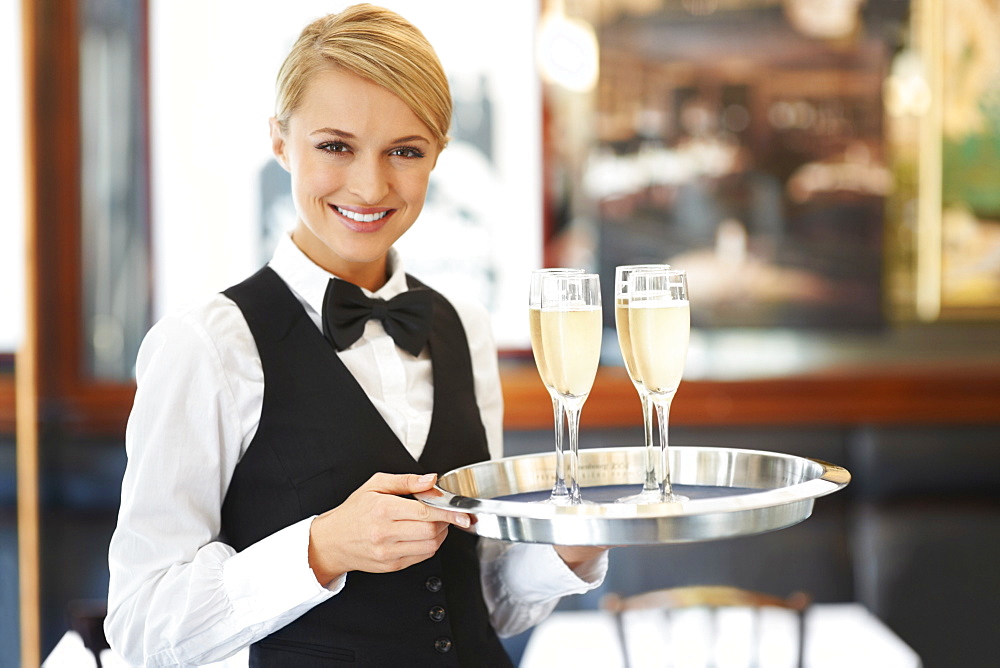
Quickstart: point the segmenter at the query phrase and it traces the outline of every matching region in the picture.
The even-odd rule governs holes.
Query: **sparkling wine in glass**
[[[566,418],[569,440],[569,450],[565,458],[565,480],[570,504],[583,504],[578,481],[578,441],[580,413],[593,385],[599,364],[603,324],[602,320],[600,287],[598,274],[559,274],[547,276],[542,279],[540,324],[542,345],[549,379]]]
[[[652,433],[653,415],[653,407],[635,364],[629,327],[628,308],[629,301],[628,282],[629,277],[633,272],[645,270],[668,270],[670,265],[662,264],[636,264],[616,266],[615,289],[615,321],[619,345],[627,372],[640,398],[644,429],[644,469],[643,486],[640,493],[618,499],[617,502],[638,504],[649,503],[657,503],[661,501],[660,480],[657,471],[657,455]]]
[[[552,401],[555,432],[555,480],[549,500],[556,504],[569,504],[569,493],[565,484],[563,434],[563,416],[562,405],[557,396],[547,367],[541,333],[541,302],[542,280],[545,276],[584,273],[583,269],[563,268],[548,268],[531,271],[529,287],[529,327],[532,351],[540,377],[548,392]]]
[[[688,298],[686,272],[677,270],[663,269],[635,271],[628,277],[628,320],[634,364],[649,399],[654,404],[659,431],[660,452],[659,481],[658,488],[661,502],[683,501],[687,498],[672,493],[669,466],[668,439],[669,408],[683,376],[690,333],[690,310]]]

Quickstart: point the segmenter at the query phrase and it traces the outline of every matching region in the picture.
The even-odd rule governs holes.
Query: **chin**
[[[342,248],[339,252],[334,249],[334,255],[342,261],[351,265],[366,265],[384,261],[391,246],[381,246],[375,249]]]

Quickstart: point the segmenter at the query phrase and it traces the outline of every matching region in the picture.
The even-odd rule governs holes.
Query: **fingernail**
[[[423,475],[419,478],[419,482],[424,484],[432,482],[435,478],[435,474],[431,473]]]
[[[470,524],[470,518],[466,515],[462,514],[456,516],[456,522],[460,527],[465,528],[469,528]]]

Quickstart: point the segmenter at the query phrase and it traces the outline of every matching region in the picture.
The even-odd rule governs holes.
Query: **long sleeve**
[[[240,347],[253,346],[252,337],[230,337],[227,349],[219,349],[203,327],[206,320],[217,329],[239,321],[228,308],[217,308],[200,313],[168,318],[156,325],[145,338],[137,363],[138,388],[126,435],[128,463],[123,481],[121,510],[109,553],[110,576],[109,607],[105,628],[112,647],[130,663],[138,665],[197,665],[221,659],[282,626],[335,593],[319,585],[307,563],[309,520],[304,520],[268,537],[238,554],[219,540],[221,505],[243,441],[256,425],[247,423],[240,402],[247,402],[240,375],[261,373],[247,362],[256,357]]]
[[[479,547],[484,598],[490,611],[491,621],[499,636],[504,637],[515,635],[543,621],[552,611],[564,596],[586,593],[602,584],[608,568],[607,552],[574,571],[565,564],[551,545],[504,542],[481,538]]]

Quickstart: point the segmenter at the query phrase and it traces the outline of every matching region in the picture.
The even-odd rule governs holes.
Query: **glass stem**
[[[643,487],[643,493],[654,493],[660,490],[659,480],[657,474],[655,447],[652,430],[653,416],[653,405],[645,388],[639,388],[644,427],[645,461],[645,473]]]
[[[563,408],[566,415],[569,435],[569,452],[565,464],[565,480],[568,491],[570,504],[581,504],[582,500],[578,480],[578,433],[582,402],[568,402]]]
[[[672,494],[672,490],[670,477],[668,443],[668,425],[670,405],[673,395],[671,394],[665,397],[654,399],[659,430],[660,448],[660,487],[661,499],[667,500]]]
[[[554,420],[555,455],[555,480],[550,499],[554,501],[568,501],[570,495],[565,482],[563,436],[564,421],[562,404],[556,396],[552,396]]]

